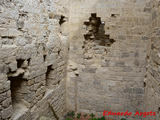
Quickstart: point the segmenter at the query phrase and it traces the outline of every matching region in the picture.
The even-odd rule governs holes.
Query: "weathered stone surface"
[[[105,109],[115,111],[123,111],[128,109],[133,112],[137,110],[143,110],[144,91],[144,86],[143,84],[146,72],[145,68],[147,65],[145,58],[147,53],[146,48],[150,38],[151,7],[148,4],[149,0],[131,1],[133,0],[120,0],[116,1],[110,0],[105,1],[89,0],[84,0],[83,2],[71,0],[70,20],[69,31],[70,39],[70,43],[69,62],[68,67],[67,86],[66,84],[67,92],[67,108],[73,110],[75,109],[80,112],[101,112]],[[139,99],[132,102],[131,103],[132,98]],[[153,17],[158,16],[157,12]],[[74,73],[78,71],[77,75]],[[99,22],[97,18],[101,20]],[[81,4],[81,7],[78,6]]]
[[[67,19],[68,15],[66,1],[56,1],[58,0],[51,1],[21,0],[9,1],[1,0],[0,3],[0,119],[9,120],[7,119],[20,120],[35,120],[41,116],[46,116],[50,118],[55,118],[50,108],[46,108],[44,111],[42,106],[44,106],[55,97],[57,98],[56,104],[56,111],[57,113],[62,115],[65,109],[65,97],[60,97],[65,95],[65,86],[61,84],[62,80],[65,84],[68,57],[67,52],[68,51],[67,44],[68,39],[67,34],[63,33],[62,28],[59,23],[61,16],[65,16]],[[51,93],[57,92],[57,94],[53,94],[53,96],[48,96],[44,100],[45,94],[49,88],[53,92]],[[36,113],[36,117],[33,116],[35,112],[32,108],[42,109]],[[46,84],[49,80],[50,87]],[[57,109],[58,104],[60,108]],[[47,68],[51,65],[50,69]],[[60,90],[56,90],[56,88]]]
[[[150,0],[151,15],[150,32],[152,34],[148,34],[150,35],[150,39],[148,43],[147,53],[147,71],[145,81],[145,100],[144,98],[145,103],[145,107],[144,107],[146,111],[150,110],[158,112],[155,117],[152,117],[155,119],[159,119],[160,115],[158,111],[160,111],[160,70],[159,72],[160,64],[160,47],[159,40],[160,42],[159,36],[159,32],[160,24],[159,22],[160,18],[158,17],[160,13],[158,9],[159,7],[159,1],[155,0]]]
[[[11,117],[13,110],[12,106],[9,106],[9,107],[3,110],[2,111],[2,119],[6,119],[10,117]]]
[[[92,112],[100,114],[105,110],[109,110],[121,112],[127,110],[131,112],[140,111],[146,111],[150,110],[160,112],[160,61],[160,24],[159,0],[153,0],[85,0],[81,1],[69,0],[0,0],[0,119],[9,120],[7,119],[19,120],[56,119],[54,114],[61,118],[65,110],[75,110],[79,112]],[[17,112],[22,111],[15,117],[16,111]],[[157,113],[157,120],[160,118]]]
[[[11,103],[11,98],[8,98],[2,102],[2,106],[5,108],[9,107],[9,106]]]

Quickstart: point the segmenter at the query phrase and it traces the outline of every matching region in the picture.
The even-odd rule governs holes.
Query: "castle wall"
[[[160,15],[159,9],[160,11],[159,1],[157,0],[151,0],[151,1],[149,4],[150,8],[152,8],[151,12],[150,27],[150,40],[148,44],[147,51],[147,70],[145,82],[146,86],[145,84],[145,110],[150,111],[155,111],[156,113],[157,120],[160,118],[160,34],[159,30],[160,24],[160,20],[159,13]]]
[[[66,1],[36,0],[1,0],[0,3],[0,120],[6,120],[10,119],[17,120],[34,120],[41,119],[41,117],[47,117],[53,120],[54,119],[60,118],[66,109],[65,94],[66,93],[65,88],[66,71],[67,59],[67,37],[65,33],[63,33],[62,24],[64,22],[62,16],[68,17],[68,12],[65,6]]]
[[[92,112],[101,113],[105,110],[111,110],[117,112],[129,110],[130,112],[134,112],[137,110],[142,111],[144,106],[144,81],[146,70],[146,47],[149,40],[149,36],[148,33],[150,29],[149,27],[150,9],[151,8],[147,7],[148,0],[84,0],[78,1],[72,0],[74,1],[70,1],[70,8],[69,6],[70,14],[69,20],[70,36],[70,43],[69,62],[68,66],[67,89],[67,109],[70,109],[82,112]],[[101,20],[100,24],[97,24],[99,18]],[[95,32],[98,28],[99,32]]]
[[[61,119],[65,112],[69,110],[79,111],[77,112],[98,113],[100,114],[105,110],[117,112],[122,112],[127,110],[130,112],[142,111],[143,112],[155,111],[158,120],[160,111],[159,82],[159,59],[160,55],[159,40],[159,0],[1,0],[0,3],[0,120],[24,120]]]

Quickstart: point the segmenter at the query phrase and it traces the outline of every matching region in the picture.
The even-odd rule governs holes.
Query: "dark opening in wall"
[[[25,60],[23,59],[17,59],[17,68],[21,68]]]
[[[29,58],[28,60],[27,58],[28,64],[29,66],[30,64],[30,62],[31,58]]]
[[[146,87],[146,82],[144,82],[144,87]]]
[[[110,35],[105,34],[105,22],[100,20],[102,19],[99,17],[97,17],[96,13],[91,13],[91,17],[89,17],[89,20],[84,22],[84,24],[86,27],[86,34],[84,34],[84,43],[82,47],[84,50],[84,57],[85,59],[89,59],[93,58],[97,54],[107,54],[107,47],[110,47],[115,41],[115,40],[110,38]],[[103,53],[101,52],[104,51]]]
[[[115,18],[120,15],[118,14],[111,14],[112,19],[113,18]]]
[[[25,112],[29,109],[27,105],[29,105],[29,103],[27,101],[28,92],[27,79],[24,79],[23,76],[25,74],[20,74],[17,76],[10,76],[9,75],[8,80],[10,80],[10,85],[11,95],[13,110],[14,110],[12,115],[12,119],[16,119],[24,114],[25,114]]]
[[[49,78],[50,74],[53,69],[52,70],[52,65],[51,65],[47,67],[46,78],[46,86],[49,86],[50,84]]]
[[[106,35],[105,32],[105,28],[104,30],[105,24],[105,22],[102,22],[100,17],[97,17],[96,13],[91,13],[91,18],[90,16],[89,21],[85,21],[84,24],[85,26],[86,24],[87,32],[84,36],[85,40],[92,40],[98,44],[102,46],[111,46],[115,41],[114,39],[110,39],[110,35]]]
[[[159,106],[158,111],[160,114],[160,108]]]
[[[43,58],[45,62],[46,60],[46,55],[43,55]]]
[[[58,55],[60,55],[61,50],[58,50]]]
[[[27,86],[26,82],[27,80],[23,78],[23,74],[18,75],[20,76],[8,77],[8,80],[12,81],[11,82],[11,87],[10,85],[11,89],[11,93],[12,103],[14,105],[22,102],[22,101],[25,97],[27,91],[26,90]]]
[[[96,18],[97,16],[97,14],[95,13],[91,13],[91,17],[92,17]]]
[[[146,59],[149,60],[150,58],[151,57],[147,55]]]
[[[59,22],[60,25],[62,25],[65,21],[66,23],[65,16],[61,15]]]
[[[111,18],[112,17],[116,18],[116,15],[115,14],[111,14]]]

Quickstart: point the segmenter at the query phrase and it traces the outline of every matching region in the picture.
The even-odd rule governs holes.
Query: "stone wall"
[[[150,29],[149,27],[150,9],[146,5],[150,0],[92,0],[84,0],[80,1],[70,0],[70,8],[69,6],[70,14],[69,20],[70,36],[70,44],[69,63],[68,67],[67,90],[67,109],[69,109],[81,112],[93,112],[100,113],[104,110],[111,110],[117,112],[129,110],[130,112],[134,112],[137,110],[142,111],[144,102],[144,79],[146,71],[145,67],[146,65],[146,48],[149,37],[148,33]]]
[[[150,42],[149,40],[147,51],[148,49],[147,58],[147,64],[148,62],[147,68],[147,72],[145,82],[145,110],[147,111],[151,111],[151,110],[156,112],[157,118],[156,120],[158,120],[160,117],[160,1],[158,0],[151,0],[151,1],[148,5],[151,9],[151,17],[150,22],[151,20],[150,29]]]
[[[67,60],[67,36],[63,30],[64,22],[68,22],[67,21],[68,12],[65,5],[67,1],[47,0],[0,0],[0,120],[6,120],[10,119],[15,120],[34,120],[39,119],[42,117],[48,117],[53,120],[61,117],[65,110],[66,103],[65,100],[65,91],[66,68]]]
[[[97,113],[101,113],[105,110],[111,110],[115,112],[121,112],[127,110],[131,112],[142,111],[156,111],[158,120],[160,112],[160,98],[159,79],[160,70],[159,66],[160,62],[159,59],[160,55],[159,40],[159,0],[0,0],[0,120],[28,120],[57,119],[61,119],[65,111],[72,110],[80,112]]]

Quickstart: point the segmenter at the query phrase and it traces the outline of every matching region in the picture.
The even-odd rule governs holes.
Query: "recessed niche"
[[[11,96],[13,109],[14,111],[11,118],[11,119],[15,120],[13,119],[18,119],[22,116],[25,115],[29,108],[27,107],[30,107],[26,105],[29,105],[26,100],[28,94],[27,91],[28,93],[27,84],[27,80],[23,78],[23,74],[18,75],[20,76],[12,77],[8,77],[8,80],[10,80],[11,85],[10,83]]]
[[[146,87],[146,82],[144,82],[144,87]]]
[[[46,55],[43,55],[43,58],[45,62],[46,60]]]
[[[8,77],[8,81],[9,79],[11,83],[10,89],[11,87],[11,93],[12,103],[15,104],[22,102],[22,99],[23,101],[27,93],[27,80],[23,78],[23,74],[18,75],[20,76],[12,77]]]
[[[23,59],[17,59],[17,68],[21,68],[25,60]]]
[[[51,84],[50,76],[51,72],[55,69],[52,69],[52,65],[51,65],[47,67],[46,78],[46,86],[50,86]]]

